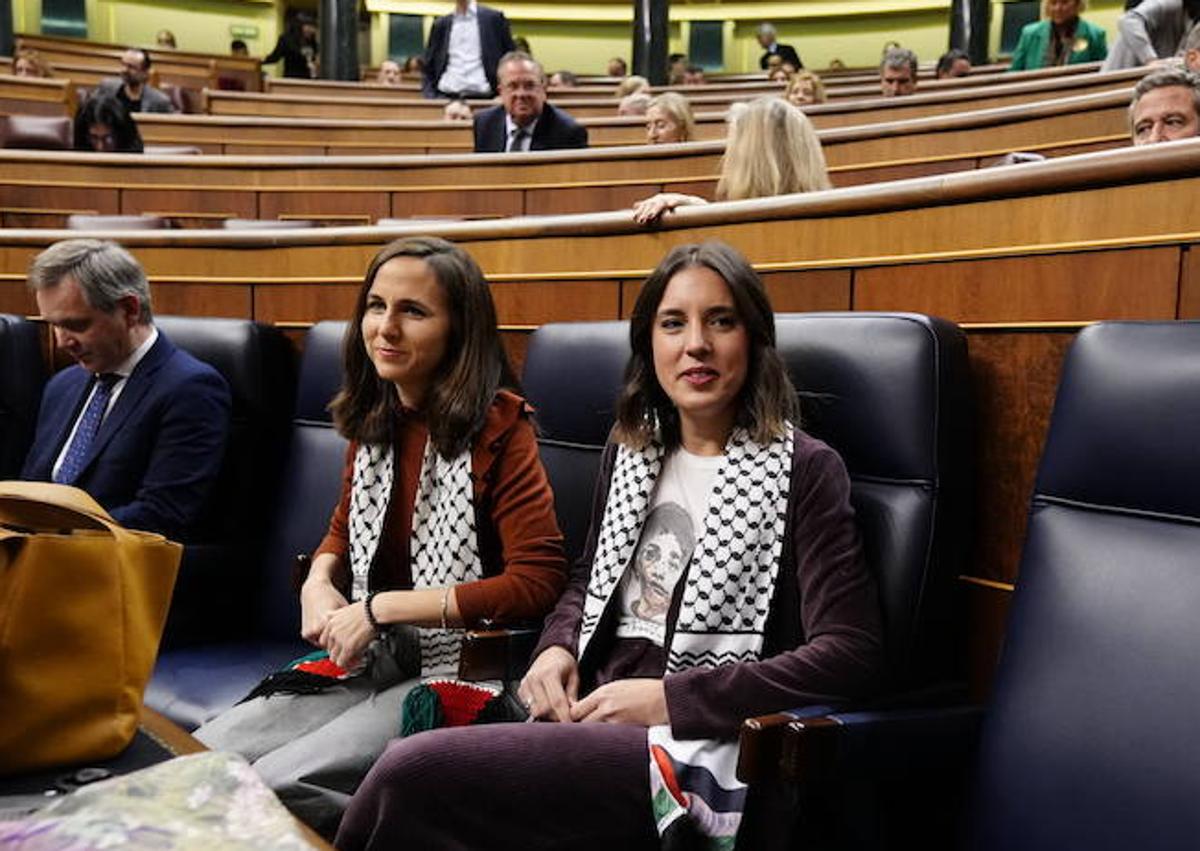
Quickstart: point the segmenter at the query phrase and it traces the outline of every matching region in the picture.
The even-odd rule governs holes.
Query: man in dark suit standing
[[[760,60],[760,69],[768,69],[769,60],[772,55],[779,55],[784,63],[791,64],[797,71],[804,67],[798,54],[792,46],[779,43],[774,25],[768,22],[762,22],[757,29],[756,37],[760,45],[765,51]]]
[[[431,30],[425,56],[423,94],[430,98],[491,97],[497,90],[496,70],[501,57],[515,49],[508,21],[502,12],[477,4],[472,0],[456,0],[454,12],[436,19]]]
[[[186,541],[221,466],[230,425],[230,390],[216,370],[177,348],[153,325],[148,284],[143,269],[129,253],[114,243],[92,240],[69,240],[52,245],[35,259],[28,278],[41,314],[51,328],[56,345],[77,362],[56,374],[45,388],[33,442],[21,477],[73,485],[89,492],[120,524]]]
[[[540,64],[524,53],[514,52],[505,55],[500,61],[497,71],[502,104],[477,113],[474,120],[475,152],[517,152],[588,147],[588,131],[566,113],[546,102],[545,74]]]

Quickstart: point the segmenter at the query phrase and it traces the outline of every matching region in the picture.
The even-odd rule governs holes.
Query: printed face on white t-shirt
[[[664,625],[674,587],[691,554],[690,550],[686,550],[677,533],[664,529],[648,540],[643,538],[634,557],[635,579],[639,594],[630,607],[636,618]]]

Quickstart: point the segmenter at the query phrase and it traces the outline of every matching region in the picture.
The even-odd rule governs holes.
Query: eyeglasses
[[[536,80],[515,80],[501,83],[499,87],[501,91],[510,93],[517,92],[533,92],[543,90],[543,82]]]

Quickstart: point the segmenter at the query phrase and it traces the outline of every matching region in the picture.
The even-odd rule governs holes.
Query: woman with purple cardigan
[[[806,705],[837,703],[869,693],[883,664],[876,585],[863,564],[843,462],[832,449],[797,428],[798,401],[775,344],[773,313],[763,285],[745,259],[723,243],[676,247],[642,287],[630,326],[632,351],[612,439],[604,454],[587,549],[546,627],[518,694],[536,723],[447,728],[394,741],[358,789],[336,840],[339,849],[380,848],[658,848],[676,836],[701,834],[720,847],[733,845],[747,790],[734,776],[741,719]]]

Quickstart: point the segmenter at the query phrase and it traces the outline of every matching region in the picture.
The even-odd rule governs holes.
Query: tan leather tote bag
[[[183,548],[159,535],[122,528],[82,489],[48,483],[0,482],[0,774],[112,757],[127,746],[136,733],[143,693],[152,672]]]

